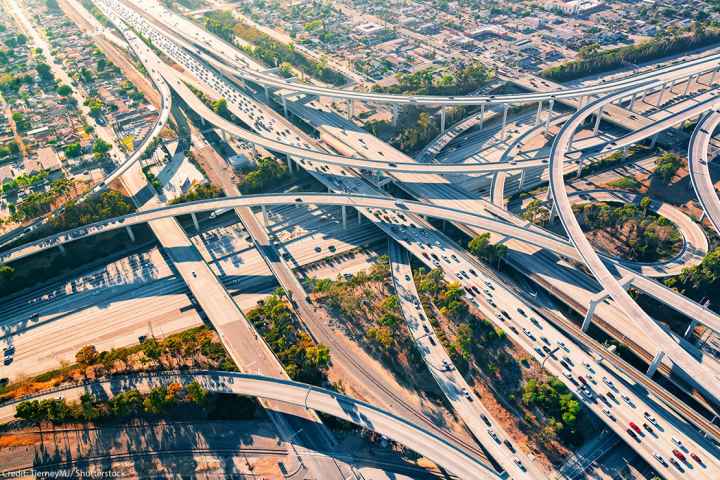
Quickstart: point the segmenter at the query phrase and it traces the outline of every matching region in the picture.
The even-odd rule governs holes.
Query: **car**
[[[629,427],[626,431],[629,435],[631,437],[637,441],[639,444],[641,441],[641,439],[639,438],[635,432],[635,431],[630,428]]]
[[[530,320],[535,326],[542,330],[543,328],[539,321],[535,317],[531,317]]]
[[[565,352],[570,353],[570,351],[568,347],[567,347],[563,341],[558,340],[557,343]]]
[[[430,332],[429,327],[425,324],[422,325],[424,331],[425,331],[426,334],[429,334]]]
[[[657,420],[656,420],[654,416],[652,416],[648,411],[644,412],[644,417],[651,423],[657,426],[658,426]]]
[[[411,278],[407,273],[404,277],[405,281],[409,282],[411,279]]]
[[[678,461],[674,458],[672,458],[671,456],[670,461],[680,472],[683,472],[684,471],[682,467]]]
[[[565,369],[570,370],[571,370],[571,368],[565,361],[561,359],[560,362],[560,363]]]
[[[673,449],[672,452],[675,457],[679,460],[683,462],[686,462],[686,458],[682,452],[677,449]]]
[[[589,372],[594,374],[595,372],[592,366],[589,362],[583,362],[582,364]]]
[[[445,359],[442,361],[443,369],[446,371],[451,371],[453,368],[451,364],[446,360]]]
[[[530,332],[527,328],[523,328],[523,333],[529,338],[534,341],[535,339],[535,338],[531,331]]]
[[[603,408],[602,410],[605,415],[613,421],[616,421],[616,418],[612,412],[609,408]]]
[[[548,338],[544,336],[540,336],[540,340],[544,342],[546,345],[550,345],[551,344]]]
[[[620,395],[624,402],[632,408],[636,408],[634,404],[630,398],[626,395]]]
[[[296,197],[294,201],[297,203],[302,203],[303,201],[301,197]]]
[[[436,342],[432,336],[429,336],[427,337],[429,341],[432,344],[430,345],[436,346]]]
[[[615,402],[619,404],[619,402],[616,398],[612,392],[608,392],[607,391],[606,396],[611,399]]]
[[[515,448],[509,440],[505,439],[503,442],[506,447],[513,453],[517,452]]]
[[[577,384],[577,382],[572,374],[572,373],[567,372],[563,372],[563,376],[564,376],[574,384]]]
[[[583,385],[587,386],[588,382],[586,380],[582,375],[578,375],[578,379]]]
[[[571,358],[566,355],[562,357],[569,365],[574,366],[574,363]]]
[[[515,463],[522,472],[526,471],[526,468],[519,458],[515,457],[513,459],[513,463]]]
[[[492,438],[498,443],[500,443],[500,439],[496,433],[492,428],[489,428],[488,427],[487,432],[491,438]]]
[[[510,315],[504,310],[501,310],[500,312],[505,318],[509,320],[510,319],[511,319]]]
[[[633,422],[631,422],[633,421],[629,422],[629,426],[638,434],[641,435],[642,433],[642,432],[638,426]]]
[[[544,358],[546,355],[540,347],[535,347],[534,349],[540,356]]]
[[[674,436],[672,436],[671,439],[674,444],[684,450],[686,449],[682,441],[681,440]]]
[[[656,452],[654,452],[653,455],[656,460],[662,465],[665,467],[667,467],[667,463],[663,457],[659,454]]]
[[[486,415],[482,414],[481,415],[481,419],[485,422],[487,426],[491,426],[492,424]]]
[[[605,376],[604,377],[603,375],[602,380],[606,385],[612,389],[612,390],[617,391],[617,389],[613,382],[610,380]]]
[[[462,393],[465,398],[470,401],[474,400],[473,399],[472,395],[470,393],[467,389],[463,387],[462,389]]]
[[[197,275],[195,271],[192,271],[192,276],[195,278],[197,278]]]
[[[521,316],[526,317],[527,315],[523,309],[518,307],[517,310],[517,311]]]
[[[509,329],[515,333],[515,334],[519,334],[519,332],[515,326],[511,325],[509,325]]]
[[[650,426],[648,423],[644,422],[643,423],[642,425],[645,430],[649,432],[649,433],[654,435],[654,431]]]
[[[692,452],[689,454],[691,458],[697,462],[702,465],[704,465],[704,463],[703,461],[696,453]]]

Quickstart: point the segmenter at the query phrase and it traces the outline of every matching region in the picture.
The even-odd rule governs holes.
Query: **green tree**
[[[76,362],[82,365],[88,366],[96,363],[98,358],[98,353],[94,345],[86,345],[77,352],[75,356]]]
[[[67,158],[75,158],[81,155],[82,151],[81,145],[78,143],[72,143],[67,145],[64,149],[64,153]]]
[[[36,69],[42,81],[50,82],[55,79],[51,71],[50,66],[44,63],[40,63],[36,65]]]
[[[58,94],[64,97],[67,97],[72,94],[72,88],[68,85],[62,84],[61,86],[60,84],[56,90]]]

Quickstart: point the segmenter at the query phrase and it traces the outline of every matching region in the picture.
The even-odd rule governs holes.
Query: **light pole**
[[[552,356],[554,356],[556,352],[560,350],[560,346],[556,347],[548,353],[541,363],[541,369],[544,369],[544,365],[547,360]]]

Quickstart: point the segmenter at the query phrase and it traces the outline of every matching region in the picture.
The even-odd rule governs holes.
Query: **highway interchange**
[[[110,19],[128,21],[170,57],[188,66],[196,81],[228,100],[230,110],[249,125],[254,125],[257,134],[233,125],[211,112],[188,90],[180,76],[140,42],[129,42],[152,75],[156,73],[161,91],[166,81],[183,100],[209,122],[238,137],[290,156],[296,165],[307,169],[338,194],[267,195],[229,198],[168,207],[154,205],[135,214],[62,233],[3,253],[0,260],[10,261],[87,236],[139,224],[200,212],[229,208],[265,207],[282,204],[336,205],[354,208],[378,225],[422,262],[434,266],[443,266],[447,278],[461,281],[468,292],[468,300],[499,326],[507,326],[509,336],[545,365],[548,370],[566,380],[569,388],[650,463],[671,478],[682,472],[693,478],[706,478],[707,472],[719,468],[716,456],[711,453],[702,453],[703,463],[689,461],[682,467],[666,466],[679,438],[687,452],[704,452],[709,446],[677,415],[648,402],[647,396],[639,396],[628,379],[586,352],[503,286],[495,282],[472,258],[426,223],[422,217],[440,218],[504,235],[584,261],[626,313],[641,322],[662,351],[696,380],[696,386],[715,400],[719,399],[717,375],[697,364],[632,301],[605,266],[612,260],[599,258],[575,223],[562,179],[566,154],[580,154],[571,145],[575,131],[588,116],[601,112],[604,105],[629,99],[648,90],[664,90],[666,81],[715,70],[717,60],[710,57],[660,71],[592,87],[542,94],[513,96],[437,98],[387,96],[379,99],[340,90],[317,89],[244,68],[238,70],[241,77],[275,88],[352,100],[441,105],[464,104],[504,104],[611,94],[581,107],[561,129],[548,158],[510,164],[477,164],[464,166],[471,172],[491,172],[549,165],[553,197],[571,242],[540,231],[502,221],[484,212],[395,199],[363,182],[352,169],[380,170],[428,176],[463,171],[456,165],[421,164],[407,161],[374,160],[323,152],[313,141],[290,129],[276,113],[249,97],[202,65],[193,54],[176,45],[143,17],[120,3],[98,1]],[[646,125],[615,143],[600,144],[603,153],[649,138],[673,125],[714,108],[710,98],[666,120]],[[455,392],[458,412],[491,454],[498,446],[485,427],[472,428],[477,412],[466,410],[477,402]],[[237,53],[211,35],[195,40],[217,51],[217,56],[246,64]],[[496,457],[515,478],[533,478],[529,463]],[[718,317],[702,309],[698,319],[720,332]],[[415,302],[402,305],[412,331],[423,327],[413,322]],[[397,290],[405,289],[412,299],[414,287],[407,283],[407,273],[400,273]],[[559,347],[553,355],[568,356],[568,369],[541,347]],[[202,265],[193,261],[182,278],[195,278]],[[631,422],[648,425],[639,437],[627,426]],[[580,377],[590,379],[592,392],[581,393]],[[429,348],[428,361],[443,360],[443,353]],[[200,300],[204,295],[205,284],[193,291]],[[171,13],[157,20],[180,21]],[[407,262],[401,260],[396,266],[407,272]],[[645,277],[636,274],[635,287]],[[463,379],[454,379],[462,392]],[[127,171],[135,160],[123,163]],[[162,106],[165,119],[170,106]]]

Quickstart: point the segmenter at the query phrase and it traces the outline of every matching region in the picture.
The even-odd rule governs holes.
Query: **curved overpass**
[[[696,126],[691,137],[688,152],[688,167],[692,184],[702,208],[716,231],[720,234],[720,200],[711,177],[708,162],[710,142],[714,132],[720,122],[720,112],[714,111],[703,118]]]
[[[208,390],[213,392],[237,394],[283,402],[321,412],[381,434],[429,459],[463,479],[498,479],[500,476],[478,461],[431,433],[391,413],[364,402],[330,390],[294,381],[254,375],[220,371],[204,371],[200,372],[163,372],[138,375],[123,375],[35,395],[30,398],[57,398],[61,392],[64,398],[78,398],[84,393],[95,393],[101,388],[107,396],[131,388],[148,389],[155,386],[179,382],[185,384],[195,380]],[[0,407],[0,420],[8,421],[13,418],[16,402]]]
[[[420,215],[462,223],[518,239],[569,258],[581,260],[579,253],[570,242],[556,235],[533,226],[519,225],[461,210],[417,202],[381,197],[346,194],[298,193],[294,195],[279,194],[251,195],[205,200],[156,208],[94,223],[63,232],[19,246],[0,254],[0,262],[11,262],[54,247],[83,238],[163,218],[228,208],[273,206],[297,203],[320,205],[347,206],[359,208],[384,209],[402,212],[406,211]],[[720,332],[720,318],[711,311],[684,297],[676,294],[660,283],[636,274],[632,284],[657,298],[670,298],[673,308],[692,316],[713,330]],[[616,265],[627,273],[635,272],[620,265],[615,261],[605,258],[607,262]]]
[[[598,282],[613,299],[630,320],[640,323],[642,327],[657,344],[656,353],[664,352],[670,356],[675,366],[682,370],[687,380],[712,399],[716,404],[720,403],[720,383],[715,375],[700,366],[698,362],[669,336],[630,296],[595,251],[586,237],[573,213],[564,183],[563,168],[566,156],[576,131],[588,117],[606,105],[645,90],[648,86],[639,87],[604,97],[577,111],[561,129],[552,146],[550,160],[550,191],[560,220],[572,243],[577,249],[583,261]],[[707,103],[705,110],[711,108],[711,104]]]
[[[190,40],[183,42],[185,47],[196,53],[198,48],[192,48],[189,43],[201,48],[226,61],[232,63],[232,67],[223,67],[226,72],[268,87],[306,94],[375,103],[428,105],[432,106],[453,105],[508,104],[534,102],[562,98],[573,98],[604,94],[625,88],[638,86],[641,82],[652,79],[666,81],[680,77],[706,71],[716,67],[720,58],[719,54],[667,67],[662,69],[591,86],[560,90],[551,92],[501,95],[456,96],[406,95],[360,92],[293,82],[253,69],[251,63],[240,56],[238,49],[189,21],[173,13],[158,3],[132,0],[133,4],[152,15],[173,31],[185,33]]]

